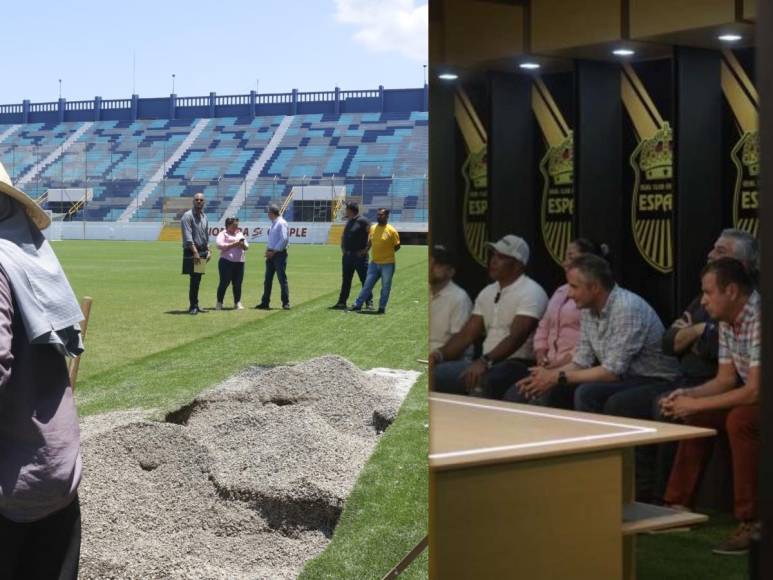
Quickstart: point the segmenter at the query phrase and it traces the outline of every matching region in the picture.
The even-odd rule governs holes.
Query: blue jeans
[[[509,387],[529,374],[527,361],[520,361],[509,359],[495,364],[486,373],[483,378],[483,396],[488,398],[501,399]],[[434,391],[456,394],[467,394],[466,388],[460,375],[473,363],[469,360],[446,361],[434,366],[432,370],[433,387]]]
[[[393,276],[395,271],[395,264],[379,264],[371,262],[368,267],[367,277],[364,285],[354,304],[355,307],[360,307],[372,294],[373,289],[377,281],[381,278],[381,289],[379,303],[379,309],[385,310],[390,294]]]
[[[261,302],[262,305],[268,306],[270,302],[274,274],[276,273],[281,289],[281,301],[283,305],[289,305],[289,289],[286,275],[287,255],[287,251],[276,252],[271,258],[266,258],[266,268],[264,282],[264,290]]]

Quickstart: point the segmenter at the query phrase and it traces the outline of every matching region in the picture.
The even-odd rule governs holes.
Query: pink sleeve
[[[551,316],[555,318],[556,308],[556,293],[554,293],[550,300],[543,316],[540,320],[534,336],[534,350],[547,350],[548,346],[547,342]]]
[[[216,243],[217,248],[221,251],[224,251],[228,248],[224,247],[226,246],[225,239],[226,232],[227,231],[223,230],[217,234]]]

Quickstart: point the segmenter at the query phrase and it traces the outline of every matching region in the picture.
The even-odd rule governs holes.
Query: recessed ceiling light
[[[614,55],[621,56],[631,56],[635,54],[635,51],[634,51],[630,49],[616,49],[612,51]]]
[[[458,79],[458,75],[451,73],[443,73],[438,75],[438,78],[444,80],[454,80]]]
[[[541,66],[537,63],[531,62],[524,62],[519,65],[520,68],[524,69],[533,70],[541,68],[539,67]]]
[[[742,36],[737,34],[724,34],[719,36],[718,37],[719,40],[725,42],[734,42],[738,41],[742,39]]]

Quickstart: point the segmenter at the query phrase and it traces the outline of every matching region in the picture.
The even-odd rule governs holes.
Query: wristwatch
[[[568,380],[565,372],[563,371],[559,371],[557,384],[560,386],[565,386],[568,384]]]
[[[487,369],[491,369],[494,364],[494,362],[486,353],[479,358],[486,364],[487,368]]]

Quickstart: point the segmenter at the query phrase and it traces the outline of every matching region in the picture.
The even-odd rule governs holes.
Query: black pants
[[[280,252],[275,252],[272,257],[266,259],[266,268],[264,282],[264,292],[261,300],[261,304],[268,306],[270,302],[274,275],[276,275],[280,285],[281,293],[281,301],[283,305],[289,305],[289,288],[286,273],[286,268],[288,256],[287,251],[285,250]]]
[[[673,383],[663,382],[640,386],[621,392],[608,400],[604,408],[604,414],[647,420],[655,420],[669,422],[674,420],[662,416],[659,407],[659,399],[676,388],[694,386],[709,379],[699,379],[683,378]],[[636,493],[638,501],[661,501],[664,495],[677,447],[677,443],[666,443],[655,445],[637,446],[635,451],[636,461]]]
[[[39,521],[28,523],[17,523],[0,516],[0,580],[77,580],[81,539],[81,518],[79,502],[77,497],[65,508]]]
[[[360,256],[353,252],[347,252],[342,255],[342,283],[338,301],[338,304],[347,304],[349,297],[354,273],[356,272],[363,287],[367,276],[368,264],[368,259],[367,255]],[[370,302],[372,299],[372,295],[366,298],[366,302]]]
[[[190,273],[189,292],[189,303],[191,308],[198,307],[198,297],[202,274],[198,273]]]
[[[244,262],[233,262],[220,257],[218,265],[219,270],[220,280],[217,292],[217,302],[222,303],[224,299],[226,291],[229,285],[232,284],[232,290],[235,304],[241,301],[241,293],[244,274]]]

